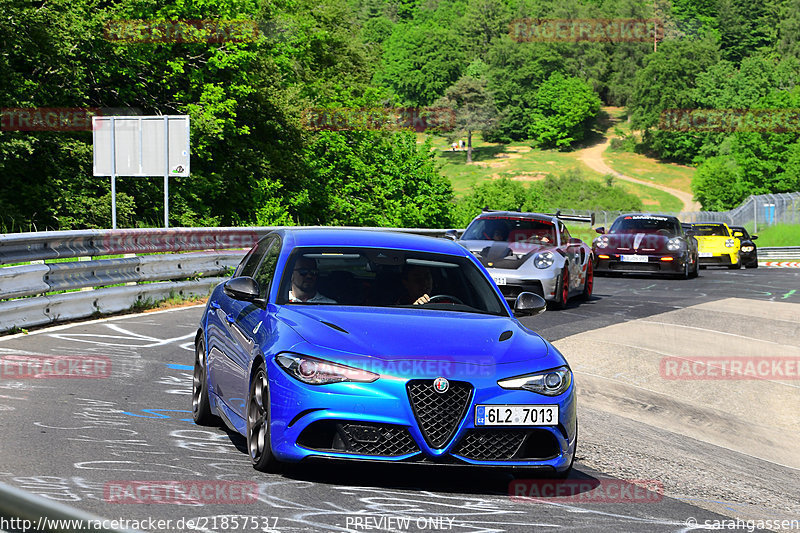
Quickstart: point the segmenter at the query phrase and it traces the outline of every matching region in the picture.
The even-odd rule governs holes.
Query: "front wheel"
[[[558,279],[557,286],[557,298],[553,306],[557,309],[564,309],[567,305],[569,297],[569,276],[568,265],[565,265],[563,270]]]
[[[200,338],[196,344],[192,393],[192,409],[193,419],[196,424],[206,426],[218,425],[219,419],[211,413],[207,387],[207,377],[204,339]]]
[[[278,462],[271,450],[270,429],[270,406],[268,381],[264,364],[260,363],[250,386],[247,404],[247,446],[254,469],[264,472],[273,472],[277,470]]]

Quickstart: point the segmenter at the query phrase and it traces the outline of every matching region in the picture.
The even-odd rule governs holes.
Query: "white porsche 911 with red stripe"
[[[563,220],[593,223],[593,217],[552,214],[527,213],[511,211],[485,211],[470,223],[458,242],[473,253],[488,271],[506,299],[513,302],[520,292],[534,292],[558,308],[563,308],[572,296],[588,300],[592,293],[593,285],[593,257],[591,248],[581,240],[572,237],[564,224]]]

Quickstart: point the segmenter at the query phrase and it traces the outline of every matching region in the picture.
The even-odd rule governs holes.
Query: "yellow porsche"
[[[741,269],[740,250],[741,243],[726,223],[695,223],[691,226],[698,244],[698,262],[701,267],[712,265],[726,266],[731,269]]]

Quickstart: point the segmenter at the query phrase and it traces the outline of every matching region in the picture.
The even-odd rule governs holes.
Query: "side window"
[[[561,244],[564,245],[568,244],[571,237],[566,227],[562,222],[560,226],[561,235],[560,236]]]
[[[280,254],[281,244],[277,237],[266,243],[269,246],[260,265],[258,267],[254,276],[259,285],[261,298],[265,298],[270,286],[275,273],[278,258]]]
[[[234,276],[247,276],[252,277],[261,259],[264,251],[268,248],[264,245],[269,243],[266,241],[259,241],[245,256],[235,271]]]

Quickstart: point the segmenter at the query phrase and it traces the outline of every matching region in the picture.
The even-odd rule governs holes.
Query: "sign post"
[[[112,212],[112,228],[116,229],[117,224],[116,201],[116,176],[150,177],[164,175],[164,228],[169,227],[169,176],[189,177],[190,173],[190,116],[165,115],[161,116],[96,116],[92,118],[93,128],[93,176],[111,176]]]

